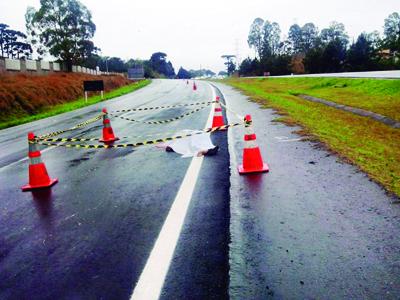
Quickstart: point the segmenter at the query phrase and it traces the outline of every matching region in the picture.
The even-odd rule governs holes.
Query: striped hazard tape
[[[102,114],[78,124],[68,129],[57,131],[53,132],[38,136],[37,139],[44,139],[52,137],[57,136],[66,132],[72,131],[86,126],[90,124],[98,121],[102,118],[104,114],[102,112]]]
[[[102,138],[41,138],[37,137],[37,141],[42,142],[75,142],[92,141],[97,141],[101,139]]]
[[[121,119],[133,122],[137,122],[154,125],[155,124],[163,124],[173,122],[177,120],[179,120],[185,117],[200,111],[207,107],[208,106],[204,106],[194,110],[174,118],[164,120],[152,121],[147,121],[137,120],[129,118],[122,116],[117,116],[111,113],[109,114],[115,117],[117,117]]]
[[[111,113],[123,113],[137,111],[157,110],[160,109],[166,109],[178,107],[196,106],[201,105],[209,105],[213,103],[216,103],[216,101],[208,101],[210,102],[205,102],[189,103],[173,105],[165,106],[148,107],[138,108],[127,109],[111,111]]]
[[[143,142],[120,144],[113,145],[97,144],[60,144],[56,142],[69,142],[90,141],[99,140],[97,139],[64,138],[52,139],[48,139],[44,140],[36,139],[32,141],[29,141],[29,143],[34,143],[47,146],[59,146],[69,148],[97,149],[104,148],[119,148],[136,147],[155,144],[166,142],[206,133],[213,133],[213,132],[225,130],[232,127],[239,126],[245,124],[242,122],[240,123],[234,123],[216,127],[209,128],[182,135],[177,135],[172,137],[162,138],[154,140],[142,141]]]

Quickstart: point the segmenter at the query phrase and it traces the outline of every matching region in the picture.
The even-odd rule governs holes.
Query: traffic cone
[[[194,81],[193,83],[193,91],[196,91],[197,89],[196,83]]]
[[[246,115],[245,120],[245,128],[246,132],[244,136],[245,146],[243,152],[243,164],[238,166],[238,170],[240,174],[252,173],[265,172],[269,172],[268,164],[264,163],[261,155],[260,150],[256,142],[256,135],[253,130],[252,125],[252,120],[251,115]]]
[[[218,95],[216,98],[216,102],[215,106],[213,119],[212,126],[213,127],[217,127],[225,125],[224,123],[224,119],[222,114],[222,110],[221,106],[219,102],[220,98]]]
[[[119,138],[117,137],[115,137],[113,130],[111,126],[110,119],[109,119],[107,110],[105,108],[101,111],[104,113],[103,118],[103,138],[98,141],[105,143],[106,144],[111,144],[115,141],[119,140]]]
[[[29,159],[29,183],[21,187],[22,191],[24,192],[38,189],[49,188],[54,185],[58,182],[58,178],[52,179],[49,176],[45,165],[41,159],[41,153],[38,149],[38,145],[34,143],[35,135],[31,131],[28,135],[28,141],[29,151],[28,155]]]

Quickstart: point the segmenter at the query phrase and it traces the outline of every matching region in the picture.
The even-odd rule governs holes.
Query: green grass
[[[400,122],[400,80],[355,79],[343,78],[263,78],[261,79],[256,79],[252,85],[257,86],[262,86],[265,91],[272,92],[286,92],[293,95],[304,94],[324,99],[338,103],[367,110],[387,116]]]
[[[377,182],[384,186],[387,190],[400,196],[400,131],[368,118],[362,117],[317,103],[307,101],[295,96],[293,90],[299,91],[300,83],[303,91],[308,85],[315,88],[313,96],[320,96],[324,93],[335,98],[340,99],[336,92],[341,90],[333,85],[346,83],[364,99],[380,98],[382,102],[388,95],[399,93],[394,87],[391,91],[388,87],[393,85],[393,81],[379,80],[368,80],[364,87],[359,85],[361,81],[354,79],[355,83],[350,79],[343,80],[306,78],[296,79],[289,78],[284,80],[268,79],[264,80],[256,79],[231,79],[222,81],[243,91],[266,108],[273,108],[283,115],[280,120],[287,123],[300,125],[304,128],[301,133],[312,136],[320,141],[329,149],[354,164],[358,166]],[[388,100],[387,106],[393,107],[393,101]],[[367,105],[366,101],[357,100],[361,103]],[[377,107],[374,103],[369,107]],[[381,109],[386,109],[382,104]]]
[[[10,116],[9,120],[0,123],[0,129],[2,129],[22,124],[41,119],[49,117],[74,110],[91,105],[114,98],[127,94],[137,90],[147,85],[152,81],[149,80],[143,80],[138,82],[118,88],[104,94],[104,99],[101,99],[101,95],[97,95],[89,97],[87,103],[85,101],[83,97],[71,102],[66,103],[44,108],[34,115],[20,116]]]

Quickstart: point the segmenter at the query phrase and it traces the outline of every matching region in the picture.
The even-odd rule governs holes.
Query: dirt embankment
[[[58,104],[69,102],[77,99],[83,96],[83,80],[104,80],[106,92],[132,82],[121,76],[96,76],[84,74],[60,73],[55,74],[40,76],[35,76],[22,74],[14,75],[4,75],[0,76],[0,121],[6,121],[11,117],[32,115],[36,113],[41,109]]]

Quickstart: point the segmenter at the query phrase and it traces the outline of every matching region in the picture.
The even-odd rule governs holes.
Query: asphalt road
[[[206,82],[197,82],[198,90],[194,93],[191,86],[180,80],[156,80],[151,85],[132,94],[63,115],[0,131],[0,271],[0,299],[140,299],[139,295],[152,295],[141,299],[321,299],[400,299],[400,211],[399,200],[389,196],[358,169],[341,161],[334,155],[292,133],[296,129],[272,121],[277,116],[270,110],[263,110],[232,88],[220,84],[213,90]],[[149,146],[132,149],[83,149],[49,148],[41,152],[51,177],[59,177],[60,182],[49,192],[22,193],[19,188],[27,182],[26,133],[32,130],[37,134],[67,128],[98,114],[103,106],[113,110],[144,106],[155,106],[208,101],[214,98],[214,94],[222,96],[228,107],[242,115],[251,114],[262,154],[271,171],[266,174],[239,176],[236,168],[242,157],[244,129],[240,127],[213,135],[212,140],[222,148],[216,156],[190,159]],[[119,142],[142,141],[144,135],[177,132],[183,129],[203,129],[209,121],[210,108],[166,125],[148,125],[111,118],[116,135],[130,137]],[[192,109],[178,108],[133,115],[147,120],[171,118]],[[74,136],[99,137],[102,126],[100,122],[74,132]],[[227,112],[229,123],[236,122],[238,118],[231,112]]]
[[[400,202],[398,198],[388,196],[383,189],[356,168],[344,162],[315,143],[302,141],[300,136],[292,132],[300,129],[272,121],[279,116],[269,109],[263,109],[232,88],[221,84],[216,84],[224,94],[226,103],[239,114],[251,114],[258,142],[265,162],[269,163],[270,173],[240,177],[235,169],[242,157],[243,129],[229,131],[229,147],[231,163],[231,211],[230,232],[231,236],[230,253],[230,298],[235,299],[400,299]],[[228,113],[229,122],[237,120],[233,114]]]
[[[60,182],[50,190],[36,193],[22,193],[19,188],[27,182],[27,131],[34,131],[37,135],[69,127],[97,115],[103,106],[110,110],[209,101],[214,97],[211,87],[206,83],[198,82],[198,90],[194,93],[191,86],[182,81],[156,80],[149,86],[134,93],[100,104],[51,118],[0,131],[0,299],[130,299],[143,271],[191,162],[191,158],[185,159],[174,153],[168,153],[153,146],[131,149],[68,149],[63,147],[49,148],[41,153],[51,177],[58,177]],[[180,236],[160,293],[163,298],[194,297],[199,299],[212,298],[225,299],[228,295],[229,191],[229,156],[227,148],[227,132],[214,134],[213,139],[221,148],[217,156],[205,158],[200,170]],[[120,137],[126,136],[135,138],[121,139],[120,143],[165,137],[184,129],[203,129],[209,117],[210,107],[186,118],[165,125],[150,125],[129,122],[116,118],[110,119],[115,132]],[[180,108],[154,111],[150,114],[134,114],[136,118],[147,120],[161,120],[177,116],[193,108]],[[99,122],[75,132],[71,136],[100,137],[102,124]],[[162,132],[161,136],[137,137]]]

